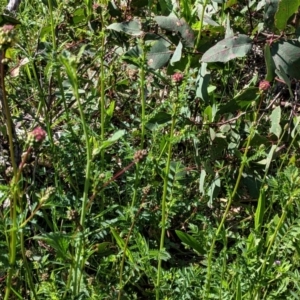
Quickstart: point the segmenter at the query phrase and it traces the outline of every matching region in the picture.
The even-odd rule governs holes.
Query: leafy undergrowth
[[[300,231],[299,206],[300,193],[298,100],[299,94],[299,52],[298,1],[253,1],[249,4],[239,4],[234,1],[179,1],[173,4],[169,1],[31,1],[23,0],[16,13],[4,11],[0,18],[1,69],[0,180],[0,262],[1,266],[0,299],[273,299],[299,299]]]

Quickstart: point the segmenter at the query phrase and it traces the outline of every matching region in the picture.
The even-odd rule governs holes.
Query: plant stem
[[[165,235],[166,227],[166,218],[167,220],[166,211],[166,206],[168,187],[169,177],[168,175],[170,171],[171,160],[172,154],[172,148],[173,144],[172,141],[174,134],[174,132],[176,121],[177,103],[175,99],[173,103],[172,114],[172,118],[170,131],[168,144],[167,161],[164,174],[164,180],[163,193],[161,205],[161,215],[162,213],[161,220],[161,232],[159,252],[158,261],[157,273],[156,292],[156,300],[159,300],[160,296],[160,286],[162,269],[161,267],[162,263],[161,254],[164,248]],[[177,88],[177,98],[178,96],[178,86]]]
[[[8,300],[9,298],[12,287],[12,279],[16,258],[17,231],[17,207],[19,188],[19,183],[17,180],[17,167],[15,159],[15,155],[13,141],[13,125],[8,103],[6,96],[5,81],[5,75],[4,66],[0,61],[0,73],[1,81],[2,97],[4,116],[6,124],[7,135],[8,137],[11,162],[13,169],[13,179],[11,183],[11,192],[10,215],[11,222],[10,231],[9,259],[9,264],[10,264],[7,276],[7,285],[4,299]],[[5,52],[4,49],[1,53],[1,59],[5,58]]]
[[[0,74],[1,80],[2,98],[3,108],[5,121],[6,123],[6,127],[9,144],[10,156],[11,162],[13,169],[13,173],[15,177],[17,173],[17,165],[16,165],[14,149],[13,142],[13,125],[8,102],[6,97],[5,80],[5,75],[4,66],[2,62],[0,62]],[[5,51],[3,50],[0,55],[1,59],[5,57]]]
[[[140,41],[143,52],[140,64],[139,73],[139,88],[140,92],[141,110],[141,124],[140,149],[144,149],[145,129],[145,108],[146,104],[145,85],[146,81],[145,80],[145,74],[146,52],[146,48],[144,45],[144,41]],[[135,179],[133,195],[131,205],[132,209],[135,205],[138,193],[138,189],[140,181],[140,162],[137,162],[136,165]]]
[[[99,79],[100,81],[100,115],[101,121],[100,119],[101,127],[101,134],[100,132],[101,141],[103,142],[105,138],[105,81],[104,64],[105,44],[105,32],[101,30],[101,50],[100,63],[101,65],[100,70],[100,74],[101,74]],[[101,152],[101,172],[104,172],[105,168],[105,158],[104,156],[105,152],[103,149]],[[105,198],[103,189],[102,191],[101,189],[100,196],[101,201],[100,206],[100,211],[103,211],[104,207]]]
[[[122,292],[123,289],[122,284],[123,271],[125,262],[126,252],[130,236],[131,236],[135,223],[139,215],[143,208],[143,206],[142,204],[134,217],[126,239],[125,242],[124,246],[122,259],[120,267],[119,283],[119,287],[118,300],[121,300]]]
[[[82,204],[80,220],[80,224],[82,232],[80,234],[79,240],[78,244],[76,248],[76,262],[74,283],[74,291],[73,289],[74,296],[79,293],[82,274],[81,275],[84,264],[83,261],[83,252],[84,228],[87,204],[88,200],[88,195],[90,183],[91,163],[92,159],[91,154],[91,148],[88,135],[87,125],[85,119],[84,114],[80,100],[78,89],[75,91],[75,98],[77,99],[78,105],[79,110],[84,133],[86,145],[86,160],[87,158],[86,167],[85,177],[84,190]],[[78,273],[79,270],[79,275]]]
[[[211,278],[212,258],[216,241],[223,227],[229,211],[233,200],[237,192],[242,176],[244,168],[247,163],[247,155],[250,147],[250,143],[255,133],[257,116],[257,112],[254,115],[254,120],[253,122],[254,126],[251,126],[250,131],[245,149],[245,151],[243,155],[236,182],[233,191],[230,196],[228,200],[226,208],[216,232],[214,236],[210,247],[207,264],[207,273],[205,287],[204,289],[205,293],[204,299],[209,299],[210,285]]]
[[[69,58],[64,55],[61,56],[61,61],[64,65],[70,82],[72,87],[73,93],[77,102],[78,108],[80,113],[80,117],[84,135],[86,147],[86,159],[85,176],[84,189],[80,215],[79,228],[77,228],[79,232],[79,236],[75,246],[76,250],[75,257],[73,292],[74,297],[78,295],[80,290],[82,276],[82,272],[84,265],[84,250],[83,245],[85,228],[85,219],[87,210],[88,196],[90,184],[92,154],[90,141],[88,133],[88,127],[85,118],[84,112],[81,104],[81,100],[79,94],[77,71],[75,66],[73,62]]]

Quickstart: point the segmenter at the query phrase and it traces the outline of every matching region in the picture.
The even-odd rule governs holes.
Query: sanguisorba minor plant
[[[297,115],[297,83],[291,79],[297,75],[299,42],[292,38],[296,32],[282,11],[287,1],[277,1],[242,4],[231,1],[220,3],[216,1],[99,1],[49,1],[39,2],[33,15],[31,0],[22,2],[20,14],[24,23],[18,26],[4,25],[1,30],[2,58],[19,59],[18,74],[9,80],[7,69],[1,62],[1,86],[6,142],[3,148],[8,148],[12,172],[1,172],[1,193],[1,199],[8,199],[3,206],[3,236],[9,249],[7,261],[0,254],[0,262],[8,266],[4,298],[95,299],[278,299],[297,299],[299,275],[299,155],[299,129],[300,119]],[[31,132],[25,142],[21,142],[24,153],[19,159],[15,149],[16,139],[15,127]],[[262,28],[263,14],[273,32],[271,36]],[[258,62],[267,68],[264,72],[250,67]],[[20,42],[13,44],[16,30],[20,31]]]

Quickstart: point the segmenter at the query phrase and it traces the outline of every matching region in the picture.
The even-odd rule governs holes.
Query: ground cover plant
[[[97,1],[23,0],[19,6],[1,0],[0,31],[1,62],[0,67],[1,88],[0,145],[0,266],[0,299],[283,299],[299,299],[300,232],[299,105],[299,1],[278,0],[228,1],[217,0]]]

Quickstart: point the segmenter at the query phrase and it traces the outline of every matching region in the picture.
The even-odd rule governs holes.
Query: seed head
[[[145,149],[141,150],[138,150],[134,155],[134,161],[137,162],[138,162],[144,158],[147,154],[147,150]]]

